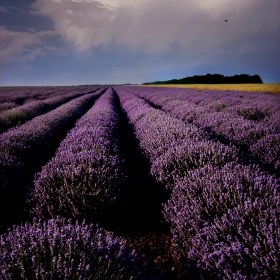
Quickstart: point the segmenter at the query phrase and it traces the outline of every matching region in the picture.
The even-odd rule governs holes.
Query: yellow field
[[[167,85],[140,85],[142,86],[157,87],[161,87],[182,88],[188,88],[201,89],[222,90],[234,90],[247,91],[251,91],[262,92],[267,91],[280,94],[280,84],[171,84]]]

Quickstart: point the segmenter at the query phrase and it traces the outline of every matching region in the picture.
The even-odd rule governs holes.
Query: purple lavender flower
[[[45,221],[34,219],[32,223],[26,223],[20,226],[15,226],[5,234],[0,235],[0,279],[8,279],[71,279],[75,278],[80,279],[160,279],[160,274],[154,266],[143,262],[136,252],[131,250],[129,246],[125,240],[115,236],[111,233],[91,224],[74,222],[58,217]]]
[[[250,151],[256,156],[263,162],[266,164],[270,164],[275,170],[279,172],[280,170],[280,133],[276,134],[268,135],[266,136],[261,139],[256,143],[250,147]]]
[[[176,244],[174,254],[183,260],[186,256],[192,260],[196,261],[198,266],[202,269],[218,270],[223,276],[230,275],[230,278],[235,278],[237,273],[242,274],[245,278],[251,275],[257,279],[268,276],[269,279],[275,279],[279,273],[279,246],[280,236],[277,230],[279,224],[280,184],[279,180],[259,170],[256,166],[244,166],[231,163],[220,169],[210,165],[200,169],[189,172],[187,176],[178,181],[168,202],[164,207],[165,218],[170,222],[173,235],[173,242]]]

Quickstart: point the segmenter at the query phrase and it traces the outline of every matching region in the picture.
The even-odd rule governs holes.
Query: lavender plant
[[[227,146],[220,143],[207,140],[195,139],[187,139],[180,145],[170,147],[168,151],[154,161],[151,167],[151,172],[157,180],[169,188],[172,188],[177,179],[188,175],[190,170],[201,168],[209,164],[220,168],[224,166],[226,163],[238,161],[239,152],[237,148],[233,146]]]
[[[280,181],[274,177],[262,172],[255,166],[244,166],[232,163],[220,169],[210,165],[190,172],[187,176],[178,181],[168,202],[164,207],[165,218],[171,223],[175,256],[182,259],[188,258],[196,262],[199,268],[212,271],[213,276],[224,279],[277,279],[279,275],[279,247],[280,235],[279,230]]]
[[[274,170],[279,173],[280,171],[280,133],[276,134],[274,134],[268,135],[259,140],[259,141],[250,147],[250,151],[263,162],[266,164],[272,165]]]
[[[219,113],[214,112],[207,115],[205,114],[198,117],[194,122],[196,124],[204,128],[210,128],[215,134],[224,137],[228,141],[237,145],[248,148],[262,138],[269,134],[274,133],[270,126],[262,125],[251,120],[246,120],[241,117],[237,117],[233,118],[232,114],[228,113]]]
[[[70,217],[87,217],[91,219],[102,216],[103,212],[110,207],[128,182],[126,172],[125,162],[119,147],[118,133],[120,118],[116,109],[113,91],[109,89],[99,98],[91,109],[78,121],[76,125],[67,135],[58,148],[55,155],[42,169],[35,177],[34,184],[34,188],[30,194],[30,202],[33,207],[31,211],[34,216],[44,218],[49,217],[53,217],[58,214]]]
[[[0,277],[7,280],[12,279],[103,279],[160,279],[160,275],[153,265],[143,263],[138,253],[131,249],[124,239],[115,236],[111,233],[91,224],[74,222],[59,217],[55,217],[57,218],[45,221],[34,219],[32,223],[26,223],[20,226],[15,226],[5,234],[0,236]]]

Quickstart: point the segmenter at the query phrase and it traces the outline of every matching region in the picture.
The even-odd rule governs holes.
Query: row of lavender
[[[0,112],[20,106],[28,103],[33,101],[44,100],[47,98],[63,95],[67,93],[71,93],[83,92],[88,89],[80,86],[77,90],[77,87],[24,87],[2,87],[0,90]]]
[[[12,127],[18,126],[35,117],[43,114],[48,112],[65,103],[75,98],[87,93],[88,92],[82,93],[76,93],[78,92],[70,93],[65,94],[57,95],[47,98],[42,101],[38,100],[31,101],[20,106],[6,110],[0,113],[0,134]]]
[[[0,237],[0,256],[1,276],[5,279],[13,279],[17,278],[26,279],[32,278],[49,279],[57,278],[100,279],[157,279],[161,277],[159,273],[153,266],[143,263],[137,253],[131,249],[124,239],[118,238],[96,226],[82,222],[74,222],[60,218],[57,214],[65,217],[96,222],[103,213],[111,206],[126,184],[127,179],[125,161],[119,147],[119,138],[118,131],[120,119],[115,104],[115,95],[111,88],[100,96],[90,110],[79,119],[74,128],[70,130],[60,145],[52,159],[34,177],[34,187],[30,191],[28,198],[31,209],[30,213],[34,218],[33,222],[17,227]]]
[[[280,171],[280,105],[280,100],[279,95],[265,93],[261,94],[230,92],[212,92],[205,91],[196,93],[187,91],[184,92],[172,89],[167,92],[163,89],[145,89],[133,88],[135,93],[159,106],[164,110],[185,121],[196,125],[207,131],[211,132],[228,143],[232,143],[247,150],[263,163],[268,165],[277,175]]]
[[[239,151],[233,146],[228,146],[207,139],[207,134],[192,124],[185,122],[151,106],[142,99],[133,94],[133,88],[117,88],[121,103],[127,114],[130,123],[134,126],[135,134],[144,153],[149,159],[151,164],[150,171],[156,180],[172,190],[171,197],[164,206],[164,213],[166,220],[170,223],[173,236],[174,248],[174,255],[185,263],[187,273],[191,273],[197,277],[214,277],[230,279],[276,279],[279,275],[279,243],[280,239],[279,226],[280,185],[279,180],[265,172],[261,172],[257,166],[253,165],[246,166],[240,164],[238,159]]]
[[[1,279],[9,280],[20,279],[40,279],[44,280],[55,279],[79,279],[83,280],[92,279],[100,279],[105,280],[120,279],[127,280],[160,279],[161,275],[157,271],[154,266],[143,263],[136,251],[131,248],[125,239],[116,237],[110,232],[104,230],[96,225],[64,219],[61,216],[54,219],[46,220],[38,220],[34,219],[32,224],[30,223],[15,227],[6,234],[0,236],[0,275]]]

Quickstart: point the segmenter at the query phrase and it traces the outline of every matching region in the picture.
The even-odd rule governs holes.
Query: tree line
[[[209,74],[209,73],[205,75],[196,75],[191,77],[187,77],[180,79],[175,79],[164,81],[158,81],[146,83],[143,83],[143,85],[158,84],[230,84],[257,83],[263,83],[263,82],[259,75],[255,75],[251,76],[247,74],[236,75],[232,76],[226,76],[219,74]]]

